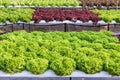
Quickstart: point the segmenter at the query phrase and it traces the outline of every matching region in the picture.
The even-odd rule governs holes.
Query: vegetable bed
[[[53,9],[34,9],[36,10],[32,9],[11,9],[3,8],[1,9],[0,10],[0,24],[5,23],[7,23],[9,20],[9,23],[26,22],[28,23],[32,21],[34,22],[32,23],[38,23],[42,21],[43,20],[45,20],[45,22],[52,22],[50,21],[62,22],[66,20],[68,20],[72,22],[74,22],[81,21],[82,23],[92,21],[93,24],[97,24],[100,20],[102,20],[106,22],[112,22],[114,19],[115,23],[120,23],[120,18],[118,17],[120,14],[120,10],[91,10],[93,11],[87,10],[69,10],[71,9],[65,10],[55,9],[51,10]],[[109,18],[108,16],[109,14]]]
[[[119,42],[118,38],[111,36],[114,34],[111,32],[106,31],[98,32],[89,31],[75,32],[46,32],[48,33],[33,31],[35,32],[28,33],[24,31],[14,31],[16,32],[5,34],[0,36],[2,39],[2,41],[0,41],[0,70],[12,74],[26,70],[34,74],[41,74],[45,72],[46,70],[50,69],[54,71],[57,75],[71,75],[72,71],[78,70],[82,71],[88,74],[94,74],[103,71],[107,71],[109,74],[113,75],[120,76],[120,67],[119,69],[120,63],[120,44],[116,44]]]
[[[54,7],[57,6],[61,7],[64,6],[80,6],[80,5],[84,7],[88,6],[92,7],[97,6],[98,8],[104,6],[108,6],[106,7],[113,6],[119,6],[120,4],[120,0],[100,0],[102,1],[98,0],[28,0],[30,1],[26,0],[15,0],[17,1],[9,0],[0,0],[0,6],[6,6],[4,7],[13,6],[33,6],[37,7],[41,6],[45,7],[50,6]]]

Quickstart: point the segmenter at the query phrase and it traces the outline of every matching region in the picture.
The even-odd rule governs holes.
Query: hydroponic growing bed
[[[41,74],[45,72],[46,70],[50,69],[54,71],[56,75],[64,76],[68,75],[68,76],[72,74],[75,70],[79,70],[84,72],[87,74],[93,74],[98,73],[102,71],[105,71],[112,75],[118,76],[120,75],[119,68],[120,62],[119,64],[119,59],[120,55],[119,54],[120,49],[120,44],[117,43],[119,42],[118,38],[111,36],[114,34],[113,33],[108,31],[98,32],[89,31],[75,32],[66,32],[68,33],[62,32],[47,32],[49,33],[39,32],[35,31],[35,32],[28,33],[24,31],[14,31],[16,32],[5,34],[0,36],[2,39],[2,41],[0,41],[0,51],[1,49],[0,58],[0,70],[4,71],[2,72],[1,76],[2,75],[7,75],[7,74],[3,72],[6,72],[12,75],[19,72],[19,73],[25,70],[29,71],[33,74]],[[109,76],[110,75],[105,74]]]
[[[69,0],[58,0],[60,1],[56,0],[28,0],[30,1],[26,0],[18,0],[14,1],[10,0],[0,0],[0,7],[6,7],[11,8],[12,7],[13,9],[14,6],[19,7],[27,7],[25,8],[29,7],[27,8],[32,7],[64,7],[62,6],[67,7],[80,7],[81,6],[83,8],[91,8],[89,7],[96,8],[102,8],[104,6],[108,8],[112,7],[110,6],[117,8],[118,8],[119,5],[120,7],[120,0],[100,0],[102,1],[98,0],[71,0],[73,1]]]
[[[76,22],[78,20],[82,21],[83,23],[86,22],[91,21],[94,23],[92,24],[97,24],[99,20],[102,20],[106,22],[110,22],[114,21],[114,23],[120,23],[120,17],[118,17],[120,14],[119,15],[120,11],[120,10],[91,10],[93,11],[87,10],[69,10],[71,9],[66,10],[54,9],[55,10],[49,9],[34,9],[36,10],[32,9],[9,9],[3,8],[1,9],[0,10],[0,23],[3,24],[1,23],[6,23],[6,21],[8,21],[12,23],[16,23],[20,21],[24,22],[28,22],[33,21],[36,23],[38,23],[42,20],[45,20],[46,22],[55,21],[60,22],[58,21],[64,22],[62,21],[68,20],[74,22]],[[108,16],[109,14],[109,18]]]

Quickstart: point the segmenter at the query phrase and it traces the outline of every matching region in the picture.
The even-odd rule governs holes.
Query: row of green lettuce
[[[13,0],[15,1],[11,0],[0,0],[0,6],[6,6],[4,7],[11,6],[37,6],[35,7],[44,6],[44,7],[51,6],[79,6],[81,4],[80,0]]]
[[[109,74],[114,75],[120,76],[120,44],[117,43],[119,42],[117,38],[112,36],[112,32],[105,31],[99,32],[88,31],[76,32],[45,32],[47,33],[35,31],[30,33],[26,33],[28,32],[21,30],[23,31],[16,31],[11,33],[5,34],[0,36],[2,40],[0,42],[0,70],[12,74],[25,70],[29,71],[34,74],[41,74],[45,72],[46,70],[50,69],[54,71],[57,75],[71,75],[72,71],[78,70],[82,71],[88,74],[94,74],[103,71],[107,71]]]
[[[120,14],[120,10],[93,10],[93,12],[98,13],[101,20],[104,20],[106,22],[110,22],[114,20],[115,21],[118,23],[120,23],[120,16],[119,18]]]
[[[9,21],[13,23],[17,23],[19,20],[25,22],[30,22],[32,19],[32,13],[35,11],[32,9],[11,9],[4,8],[0,9],[0,23],[6,23],[4,22]]]
[[[34,9],[11,9],[4,8],[0,9],[0,23],[5,23],[6,21],[10,21],[12,23],[17,23],[19,20],[23,22],[28,22],[32,21],[32,13],[34,13]],[[104,20],[106,22],[112,22],[110,21],[114,20],[118,23],[120,23],[120,16],[119,18],[120,14],[120,10],[93,10],[93,12],[98,13],[101,20]]]

